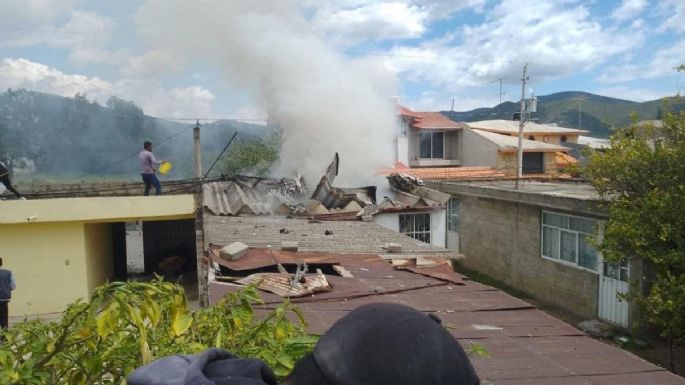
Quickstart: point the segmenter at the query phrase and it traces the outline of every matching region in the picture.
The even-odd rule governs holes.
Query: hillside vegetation
[[[113,97],[103,106],[78,94],[71,98],[24,90],[8,90],[0,95],[0,159],[12,162],[19,169],[33,170],[30,174],[16,176],[18,181],[65,180],[74,180],[100,178],[119,179],[140,179],[136,155],[142,148],[142,143],[146,140],[153,142],[155,155],[161,159],[169,159],[175,166],[168,178],[178,179],[193,176],[193,149],[192,128],[196,122],[174,122],[145,115],[143,110],[131,102]],[[231,121],[216,121],[202,126],[203,169],[207,169],[236,130],[243,141],[259,138],[267,134],[267,127]]]
[[[630,122],[630,116],[633,112],[637,114],[640,120],[652,120],[660,118],[665,103],[669,104],[674,111],[679,111],[685,109],[685,100],[678,98],[667,98],[639,103],[632,101],[607,97],[584,92],[562,92],[538,97],[538,112],[532,115],[536,122],[545,124],[554,123],[560,126],[572,128],[580,128],[590,131],[590,136],[606,138],[617,128],[628,126]],[[473,121],[497,119],[511,119],[513,114],[519,110],[519,103],[505,102],[492,108],[481,108],[463,112],[449,111],[442,111],[443,114],[456,121]]]

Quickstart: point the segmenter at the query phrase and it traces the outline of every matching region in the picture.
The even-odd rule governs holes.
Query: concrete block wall
[[[566,310],[575,315],[586,318],[596,317],[598,298],[598,278],[596,274],[550,260],[541,257],[541,243],[540,224],[542,211],[540,207],[518,203],[464,195],[460,195],[461,207],[461,224],[459,236],[460,250],[466,258],[460,263],[467,267],[485,274],[510,286],[523,291],[541,301]]]
[[[15,188],[30,199],[36,199],[72,197],[124,196],[130,196],[143,195],[144,185],[142,182],[107,182],[65,183],[41,184],[18,184]],[[167,181],[161,182],[163,194],[191,194],[201,192],[201,184],[197,181],[187,180],[189,181],[180,180],[182,181]],[[154,195],[154,187],[150,192]]]

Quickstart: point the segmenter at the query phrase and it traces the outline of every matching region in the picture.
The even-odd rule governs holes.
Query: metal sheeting
[[[216,215],[254,215],[287,214],[290,207],[296,203],[295,198],[287,196],[278,190],[279,186],[267,183],[247,183],[236,180],[236,181],[217,182],[207,183],[203,184],[203,202],[204,206]]]
[[[452,335],[464,345],[474,342],[487,347],[491,358],[472,357],[472,361],[481,379],[481,384],[510,385],[635,385],[641,384],[684,385],[685,380],[628,352],[585,336],[581,331],[499,290],[467,280],[463,286],[454,285],[408,272],[388,270],[372,260],[339,258],[342,264],[355,274],[354,278],[327,276],[333,287],[333,291],[291,300],[302,310],[310,333],[322,333],[350,311],[364,304],[378,302],[390,302],[410,305],[420,310],[438,315]],[[227,292],[237,290],[235,286],[213,282],[210,286],[210,302],[215,302]],[[258,315],[263,315],[279,303],[282,298],[267,292],[263,297],[267,303],[264,308],[256,311]],[[359,278],[358,274],[367,273],[367,278]]]

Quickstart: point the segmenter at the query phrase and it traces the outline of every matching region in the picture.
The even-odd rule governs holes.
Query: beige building
[[[9,200],[0,202],[0,255],[4,261],[4,267],[12,271],[17,281],[17,288],[12,294],[10,316],[17,316],[52,313],[63,311],[66,305],[80,298],[87,299],[96,287],[115,278],[117,265],[126,267],[124,222],[143,221],[151,223],[162,223],[184,219],[195,220],[195,200],[193,195],[172,195],[156,197],[116,197],[64,198],[33,200]],[[124,253],[119,252],[123,246]]]

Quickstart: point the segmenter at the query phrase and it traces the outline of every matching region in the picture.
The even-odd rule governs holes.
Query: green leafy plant
[[[639,257],[647,262],[646,282],[634,283],[629,294],[625,297],[638,305],[639,317],[643,324],[658,328],[662,336],[668,339],[670,351],[670,369],[674,371],[673,350],[674,341],[685,337],[685,173],[683,169],[685,162],[685,112],[673,113],[666,106],[662,125],[637,124],[637,116],[633,116],[634,124],[627,128],[619,130],[611,137],[611,148],[601,152],[593,152],[583,172],[607,203],[610,215],[598,248],[609,262],[618,263]]]
[[[125,378],[133,369],[161,357],[176,354],[193,354],[211,347],[224,348],[240,356],[261,358],[281,377],[289,373],[297,360],[312,350],[319,337],[305,334],[306,323],[300,311],[286,300],[271,310],[257,308],[263,302],[254,288],[250,287],[228,295],[214,306],[195,311],[189,310],[185,294],[180,286],[157,279],[149,283],[135,282],[115,282],[98,288],[89,302],[78,301],[68,306],[59,322],[26,321],[18,324],[3,332],[5,342],[0,345],[0,384],[125,384]]]

